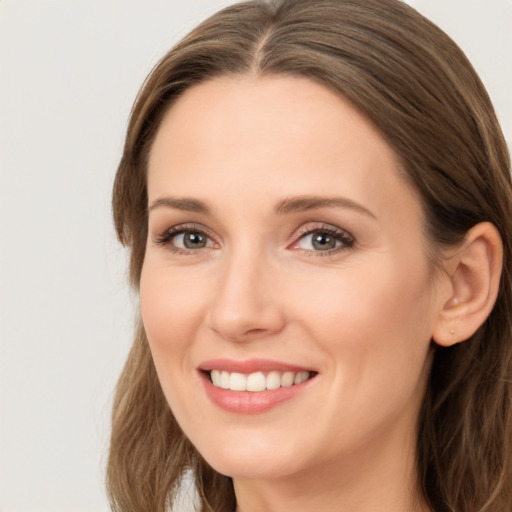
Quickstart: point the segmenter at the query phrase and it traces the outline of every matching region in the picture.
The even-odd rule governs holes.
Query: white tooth
[[[265,375],[261,372],[257,372],[247,375],[247,391],[257,392],[258,391],[262,391],[266,389],[266,380]]]
[[[271,371],[267,376],[266,381],[266,388],[270,390],[278,389],[281,385],[281,377],[279,372],[275,371]]]
[[[218,387],[220,386],[220,383],[221,375],[219,370],[212,370],[210,373],[211,379],[213,384]]]
[[[289,387],[293,385],[294,381],[294,373],[292,372],[285,372],[281,377],[281,386],[284,387]]]
[[[231,390],[238,391],[246,391],[247,389],[247,379],[246,375],[239,373],[234,372],[230,374],[229,387]]]
[[[296,374],[294,380],[294,384],[296,385],[306,381],[309,377],[309,372],[305,371],[301,371]]]
[[[224,389],[229,389],[230,387],[230,373],[226,371],[222,371],[220,375],[220,379],[219,386]]]

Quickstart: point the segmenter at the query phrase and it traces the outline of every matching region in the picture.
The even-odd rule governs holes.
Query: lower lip
[[[300,384],[287,387],[283,387],[273,390],[268,390],[256,392],[227,390],[213,385],[208,376],[201,372],[202,381],[208,398],[216,405],[222,409],[229,412],[241,414],[258,414],[268,411],[281,404],[293,398],[305,390],[314,378],[308,380]]]

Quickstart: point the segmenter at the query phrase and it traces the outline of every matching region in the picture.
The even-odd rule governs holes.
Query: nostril
[[[265,332],[267,330],[259,328],[254,328],[256,329],[250,329],[245,332],[245,334],[246,336],[251,335],[257,335]]]

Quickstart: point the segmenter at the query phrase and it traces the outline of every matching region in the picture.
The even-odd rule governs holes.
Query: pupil
[[[199,233],[194,232],[190,232],[185,234],[184,239],[184,246],[187,248],[198,248],[205,247],[206,243],[206,237]]]
[[[314,248],[320,250],[327,250],[335,248],[336,242],[336,238],[324,233],[320,233],[313,236],[312,243]]]

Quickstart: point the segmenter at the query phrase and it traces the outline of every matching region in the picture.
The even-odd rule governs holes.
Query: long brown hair
[[[143,263],[147,231],[146,170],[148,153],[163,115],[186,88],[220,75],[278,75],[305,76],[344,96],[374,123],[400,159],[403,171],[422,199],[433,262],[440,248],[459,243],[471,227],[484,220],[495,224],[504,243],[504,263],[498,300],[488,319],[471,339],[452,348],[436,348],[431,374],[418,423],[417,468],[424,493],[434,511],[509,512],[512,508],[512,413],[511,390],[512,364],[512,208],[512,191],[508,150],[488,95],[465,55],[445,33],[399,0],[254,0],[223,9],[196,28],[160,60],[144,84],[132,110],[124,150],[114,185],[113,208],[118,238],[131,250],[130,271],[132,285],[137,289]],[[203,510],[224,512],[235,508],[232,480],[217,473],[202,459],[177,425],[160,388],[141,323],[116,391],[107,479],[113,510],[121,512],[162,512],[171,506],[186,470],[192,470]]]

